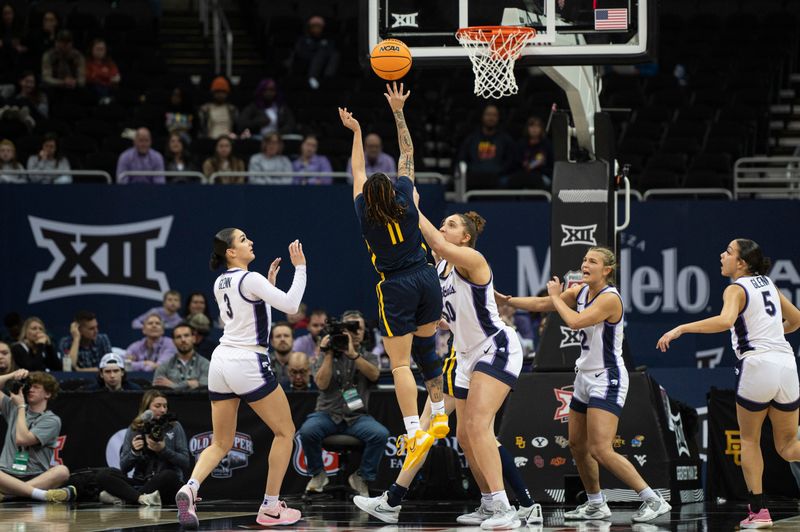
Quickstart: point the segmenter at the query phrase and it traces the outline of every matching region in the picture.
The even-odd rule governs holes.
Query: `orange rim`
[[[500,39],[503,42],[509,38],[515,37],[534,38],[537,31],[533,28],[522,26],[474,26],[472,27],[461,28],[456,32],[457,38],[465,37],[474,41],[490,42],[498,34]]]

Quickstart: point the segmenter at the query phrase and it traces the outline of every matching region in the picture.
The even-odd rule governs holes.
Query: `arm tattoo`
[[[397,129],[399,146],[401,153],[409,153],[413,152],[413,144],[402,110],[398,110],[394,112]]]
[[[441,375],[439,376],[424,382],[428,391],[429,397],[432,402],[441,402],[443,399],[443,378]]]

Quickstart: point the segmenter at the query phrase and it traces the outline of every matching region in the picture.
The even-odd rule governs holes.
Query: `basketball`
[[[386,39],[377,44],[373,49],[370,56],[370,63],[373,70],[380,78],[391,81],[400,79],[410,70],[412,62],[411,54],[408,48],[402,41],[395,39]]]

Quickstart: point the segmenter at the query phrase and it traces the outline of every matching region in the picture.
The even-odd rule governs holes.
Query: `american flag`
[[[595,9],[595,21],[594,26],[595,30],[626,30],[628,27],[628,12],[627,8],[619,8],[615,9]]]

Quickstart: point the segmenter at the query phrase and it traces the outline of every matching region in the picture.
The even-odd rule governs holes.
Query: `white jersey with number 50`
[[[742,287],[745,292],[746,298],[745,307],[738,316],[731,330],[732,346],[738,358],[766,352],[783,353],[793,356],[791,345],[785,339],[782,314],[778,292],[771,279],[765,276],[744,276],[737,279],[734,283]]]
[[[306,284],[306,265],[296,266],[293,282],[288,292],[284,292],[272,285],[262,274],[237,268],[225,271],[216,280],[214,286],[214,295],[220,310],[220,317],[224,327],[224,332],[219,344],[242,348],[266,354],[269,341],[271,322],[271,307],[287,313],[295,313],[300,305]]]

